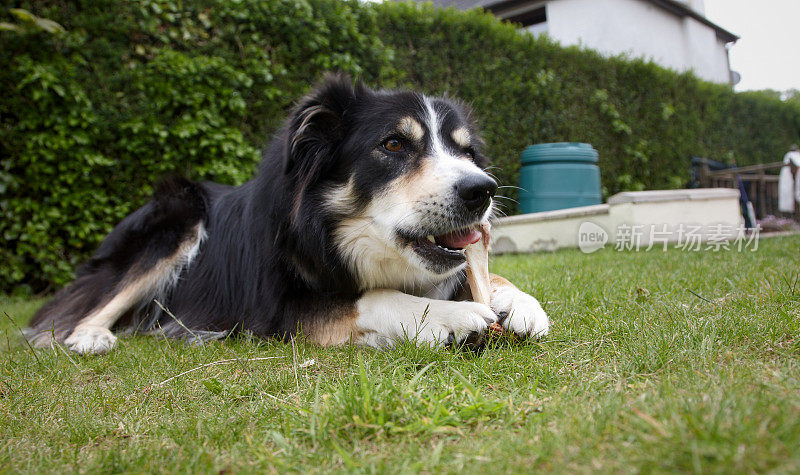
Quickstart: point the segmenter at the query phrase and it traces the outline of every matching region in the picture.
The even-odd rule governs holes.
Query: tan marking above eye
[[[471,141],[471,137],[468,130],[464,127],[460,127],[452,131],[451,136],[454,142],[458,145],[465,148],[469,146]]]
[[[398,131],[402,134],[415,141],[421,141],[424,136],[424,129],[420,123],[416,120],[410,116],[406,116],[401,119],[398,126]]]

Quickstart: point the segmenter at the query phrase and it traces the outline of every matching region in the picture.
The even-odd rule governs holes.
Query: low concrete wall
[[[550,251],[562,248],[579,247],[587,252],[606,246],[628,249],[664,246],[669,242],[680,245],[723,242],[731,241],[744,232],[739,206],[739,190],[717,188],[710,189],[664,190],[619,193],[609,198],[608,204],[581,207],[500,218],[493,224],[492,237],[492,252],[498,253]]]

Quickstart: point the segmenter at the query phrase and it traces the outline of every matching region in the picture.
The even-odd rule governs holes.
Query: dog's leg
[[[405,339],[435,346],[444,346],[450,344],[478,345],[482,340],[488,329],[488,325],[497,321],[497,317],[488,306],[473,302],[437,300],[409,295],[395,290],[376,290],[365,293],[348,311],[339,312],[337,317],[312,326],[310,333],[311,339],[325,346],[344,344],[350,342],[375,347],[392,347],[397,341]]]
[[[104,353],[114,347],[116,339],[110,330],[120,317],[132,310],[135,318],[138,309],[175,284],[181,272],[199,251],[200,243],[205,235],[207,195],[203,186],[178,178],[164,181],[154,195],[154,199],[121,221],[103,241],[89,261],[79,270],[76,280],[58,293],[35,314],[25,335],[34,347],[47,347],[56,342],[64,343],[74,350],[83,353]]]
[[[82,354],[102,354],[106,353],[115,347],[117,339],[110,330],[113,325],[121,315],[139,301],[137,294],[142,293],[134,286],[130,286],[114,296],[108,303],[81,321],[63,342],[72,350]]]
[[[183,241],[175,252],[170,256],[160,260],[147,271],[137,276],[126,279],[120,284],[120,288],[109,301],[81,320],[64,342],[71,350],[81,353],[103,354],[114,348],[117,339],[110,330],[116,321],[127,311],[144,303],[158,295],[175,283],[183,269],[197,253],[205,234],[202,224],[197,224],[191,236]]]
[[[500,316],[502,325],[506,330],[525,337],[538,337],[547,336],[549,329],[549,319],[537,299],[521,291],[506,279],[490,273],[491,295],[491,309]]]

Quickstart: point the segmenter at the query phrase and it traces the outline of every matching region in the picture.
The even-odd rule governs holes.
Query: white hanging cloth
[[[778,207],[780,212],[793,213],[795,208],[795,202],[800,202],[800,171],[793,178],[791,170],[790,163],[793,163],[795,167],[800,167],[800,151],[790,151],[784,157],[783,161],[784,165],[781,169],[779,177],[778,188]]]

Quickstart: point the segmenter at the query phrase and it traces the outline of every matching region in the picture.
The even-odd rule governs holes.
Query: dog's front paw
[[[116,346],[117,338],[113,333],[104,327],[94,326],[78,326],[69,337],[63,341],[71,350],[81,354],[103,354],[107,353]]]
[[[504,286],[493,291],[491,301],[491,307],[501,318],[503,328],[519,336],[540,338],[547,335],[549,331],[549,319],[538,300],[512,286]]]
[[[416,324],[416,334],[409,335],[409,337],[437,346],[447,346],[451,345],[473,347],[479,346],[483,343],[490,324],[497,322],[497,315],[487,306],[479,303],[462,301],[432,301]]]
[[[483,342],[490,324],[497,322],[497,316],[489,306],[475,302],[438,300],[415,296],[388,289],[380,289],[367,292],[356,303],[357,314],[353,334],[358,343],[376,347],[390,347],[403,340],[434,346],[461,345],[477,347]]]

